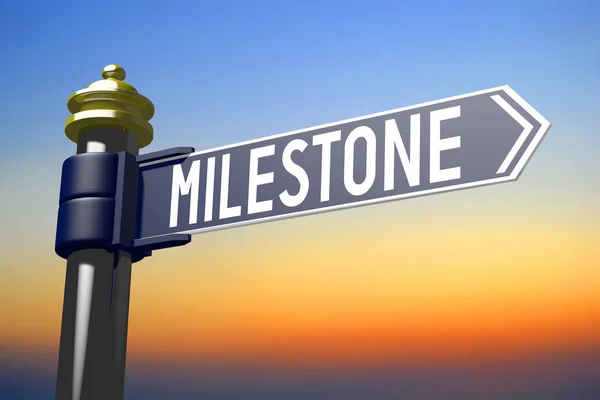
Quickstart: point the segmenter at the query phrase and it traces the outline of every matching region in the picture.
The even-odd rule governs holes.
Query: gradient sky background
[[[67,96],[97,80],[104,65],[119,62],[128,72],[127,80],[156,105],[154,142],[142,153],[185,144],[200,150],[508,84],[554,125],[517,182],[199,235],[185,248],[160,251],[134,267],[132,283],[126,399],[474,399],[600,399],[600,186],[599,181],[600,3],[593,1],[434,1],[126,2],[113,3],[2,1],[0,35],[2,89],[0,120],[0,399],[53,398],[66,263],[53,250],[61,163],[76,150],[63,132]]]

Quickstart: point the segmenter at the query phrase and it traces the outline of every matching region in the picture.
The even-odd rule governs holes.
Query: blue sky
[[[22,132],[11,145],[3,147],[2,154],[16,154],[11,147],[36,142],[48,149],[67,149],[70,143],[61,135],[64,119],[69,115],[65,105],[68,95],[100,78],[100,69],[109,62],[121,63],[129,73],[128,80],[155,103],[157,110],[154,121],[156,140],[149,150],[182,143],[202,147],[234,142],[501,85],[508,84],[558,124],[568,114],[582,118],[597,108],[599,49],[592,38],[600,36],[597,23],[600,7],[593,1],[461,1],[443,2],[401,1],[253,2],[121,2],[117,5],[86,2],[8,2],[1,5],[5,19],[0,31],[5,62],[0,66],[4,79],[3,132]]]
[[[573,208],[589,204],[600,196],[593,171],[598,169],[599,124],[596,119],[600,88],[599,3],[592,1],[516,1],[402,1],[315,1],[259,2],[154,1],[107,3],[79,2],[1,2],[0,44],[6,61],[0,64],[4,95],[0,104],[0,134],[4,143],[0,148],[0,191],[10,188],[12,195],[2,198],[1,216],[12,223],[15,245],[19,235],[41,227],[53,231],[62,160],[73,154],[76,146],[64,136],[64,121],[70,115],[65,105],[69,95],[98,79],[103,65],[119,62],[128,72],[127,80],[155,103],[155,141],[141,153],[180,145],[205,149],[508,84],[554,125],[525,172],[531,177],[524,196],[565,196],[570,192]],[[15,219],[11,210],[21,207],[30,211],[31,219]]]

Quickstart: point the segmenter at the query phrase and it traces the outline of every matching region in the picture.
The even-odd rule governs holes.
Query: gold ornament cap
[[[144,147],[151,143],[153,138],[153,128],[148,121],[153,117],[155,109],[151,101],[142,95],[130,84],[124,81],[126,74],[125,70],[119,64],[109,64],[102,71],[102,80],[95,81],[86,88],[73,93],[68,99],[67,106],[72,115],[65,121],[65,133],[69,139],[77,143],[82,132],[91,128],[97,128],[106,127],[117,128],[132,134],[137,138],[140,148]]]

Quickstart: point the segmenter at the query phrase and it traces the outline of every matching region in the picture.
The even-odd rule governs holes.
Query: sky
[[[68,95],[101,78],[102,67],[115,62],[126,68],[128,81],[155,104],[154,140],[142,153],[178,146],[191,146],[201,150],[508,84],[553,125],[518,181],[497,185],[197,235],[186,247],[160,251],[133,267],[125,399],[250,398],[304,399],[471,398],[591,399],[600,397],[600,253],[595,240],[600,232],[598,169],[600,65],[600,5],[593,1],[533,1],[195,2],[122,2],[108,5],[83,2],[4,1],[0,6],[3,91],[0,107],[0,398],[51,398],[54,389],[66,262],[53,252],[61,163],[76,150],[64,133]]]

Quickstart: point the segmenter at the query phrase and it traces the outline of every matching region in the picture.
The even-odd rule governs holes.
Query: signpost
[[[155,112],[152,103],[124,80],[125,72],[119,65],[105,66],[103,79],[73,94],[67,104],[72,114],[65,126],[66,135],[77,144],[77,154],[67,159],[63,165],[55,250],[67,263],[56,393],[57,400],[123,399],[131,266],[156,250],[188,244],[193,234],[220,229],[516,180],[550,127],[550,123],[507,86],[482,91],[199,152],[190,147],[179,147],[138,156],[138,150],[152,142],[153,128],[148,122]]]
[[[548,122],[508,86],[347,120],[205,151],[140,163],[140,200],[141,214],[138,221],[138,238],[147,238],[176,233],[198,233],[218,229],[299,216],[460,189],[516,180],[550,126]]]

